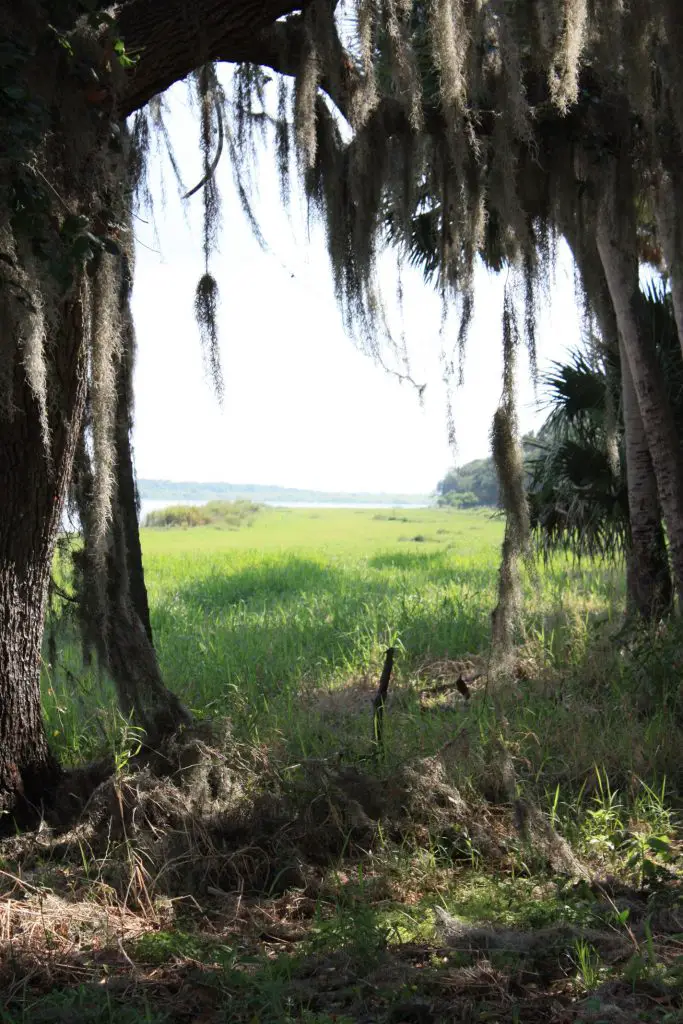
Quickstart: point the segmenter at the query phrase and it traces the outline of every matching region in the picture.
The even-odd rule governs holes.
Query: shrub
[[[186,528],[211,525],[221,528],[237,529],[245,525],[250,525],[257,513],[261,510],[262,506],[249,501],[234,501],[212,500],[201,506],[187,505],[174,505],[147,513],[143,526],[153,528]]]

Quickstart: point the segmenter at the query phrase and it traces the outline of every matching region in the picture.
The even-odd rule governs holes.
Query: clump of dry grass
[[[2,977],[11,1002],[27,989],[36,994],[69,985],[107,985],[107,999],[150,1000],[177,1020],[211,1019],[217,1005],[230,1005],[233,1020],[285,1020],[283,1006],[310,1007],[355,1018],[359,1010],[358,971],[369,981],[364,997],[381,1017],[392,1011],[380,994],[392,980],[396,991],[409,993],[403,1013],[423,1000],[441,1017],[454,998],[498,1011],[522,1005],[525,1021],[547,1020],[551,1005],[570,1008],[578,993],[570,955],[580,929],[564,923],[533,932],[440,915],[441,939],[390,946],[380,922],[384,907],[396,902],[414,914],[432,915],[422,901],[447,894],[457,872],[472,872],[471,853],[488,869],[506,874],[511,867],[567,875],[596,890],[587,870],[533,802],[517,798],[519,757],[514,745],[497,736],[482,745],[473,722],[434,754],[398,764],[359,762],[345,765],[335,758],[286,763],[263,749],[236,744],[227,723],[181,731],[168,746],[101,780],[102,766],[90,776],[96,786],[69,831],[46,827],[32,836],[3,841],[0,855],[17,866],[0,876],[0,942],[6,954]],[[593,929],[588,937],[606,969],[615,968],[644,943],[642,907],[629,900],[631,933]],[[274,981],[268,972],[279,956],[287,959],[286,986],[279,980],[267,1012],[259,992]],[[542,978],[540,990],[527,991],[518,965],[499,957],[521,957],[525,969]],[[663,918],[656,949],[661,960],[674,956]],[[448,870],[426,866],[430,849],[450,858]],[[224,959],[242,948],[250,963],[226,970]],[[160,964],[154,951],[156,934],[167,958]]]
[[[313,759],[294,765],[279,764],[261,750],[235,744],[227,727],[221,732],[206,726],[181,732],[163,750],[98,783],[69,832],[46,829],[28,840],[6,842],[5,854],[24,857],[30,844],[41,858],[57,856],[68,863],[88,863],[91,876],[114,892],[125,907],[143,908],[153,919],[158,898],[200,897],[210,891],[277,892],[293,887],[314,892],[324,870],[343,859],[358,859],[389,844],[418,847],[436,837],[456,851],[466,838],[489,863],[507,864],[512,846],[533,843],[537,857],[557,870],[580,876],[586,872],[562,845],[537,809],[515,803],[515,775],[511,757],[501,742],[482,748],[458,736],[434,755],[413,760],[401,766],[377,766],[369,771],[331,759]],[[468,771],[478,778],[478,790],[466,781]]]

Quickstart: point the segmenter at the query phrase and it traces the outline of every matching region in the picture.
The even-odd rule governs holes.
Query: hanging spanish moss
[[[301,65],[295,81],[294,106],[295,135],[299,159],[304,173],[310,170],[314,165],[317,153],[316,110],[317,95],[321,72],[319,55],[313,31],[313,20],[311,16],[305,17],[304,42],[301,58]]]
[[[210,262],[215,250],[220,223],[221,201],[215,174],[214,152],[220,140],[221,148],[223,136],[222,109],[224,102],[223,92],[217,77],[215,65],[208,64],[201,67],[195,76],[198,101],[200,106],[200,143],[203,165],[203,177],[201,185],[203,204],[203,237],[202,248],[205,267],[204,272],[197,285],[195,295],[195,314],[199,329],[206,366],[218,400],[223,401],[224,387],[218,338],[217,316],[219,301],[218,285],[210,270]]]
[[[218,399],[222,401],[224,393],[224,384],[221,364],[217,323],[218,299],[218,286],[213,276],[206,271],[200,279],[197,285],[195,295],[195,315],[199,328],[208,372]]]
[[[585,41],[585,35],[588,16],[588,0],[562,0],[559,11],[562,22],[549,74],[550,91],[552,99],[560,111],[564,112],[577,101],[580,63]]]
[[[119,320],[120,282],[120,259],[104,252],[100,258],[94,274],[92,297],[90,408],[94,473],[90,505],[92,522],[93,553],[98,560],[103,560],[105,552],[104,548],[110,521],[115,473],[114,427],[116,398],[116,365],[121,355],[120,345],[121,325]]]
[[[499,485],[500,503],[506,514],[506,522],[498,584],[498,603],[492,614],[492,665],[494,674],[506,669],[513,648],[514,636],[521,604],[520,561],[528,556],[530,533],[529,514],[526,494],[522,453],[518,435],[515,401],[515,357],[519,342],[516,312],[510,287],[505,288],[502,329],[504,366],[503,373],[503,391],[501,403],[494,416],[491,433],[491,449]]]
[[[281,201],[285,206],[289,204],[290,196],[291,127],[289,120],[290,97],[286,79],[281,76],[278,80],[278,92],[277,115],[275,129],[275,141],[277,165]]]

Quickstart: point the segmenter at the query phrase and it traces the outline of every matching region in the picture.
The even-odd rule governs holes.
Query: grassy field
[[[457,1022],[681,1021],[683,968],[680,836],[683,642],[677,626],[654,633],[623,629],[623,569],[559,558],[527,576],[517,652],[501,685],[487,684],[488,647],[503,524],[489,513],[436,510],[265,509],[239,527],[142,530],[143,546],[155,638],[164,676],[200,720],[197,730],[178,740],[176,775],[161,783],[136,763],[137,736],[119,718],[107,683],[83,665],[73,636],[59,625],[57,662],[44,670],[45,707],[54,746],[65,762],[77,763],[108,747],[118,768],[104,795],[123,823],[118,832],[98,818],[57,843],[43,836],[43,855],[0,852],[6,935],[18,930],[3,979],[9,994],[0,1004],[1,1021],[184,1022],[351,1024]],[[370,705],[388,644],[398,648],[381,749],[373,740]],[[469,701],[454,686],[461,672],[471,681]]]
[[[293,756],[308,756],[330,740],[319,727],[310,730],[310,706],[301,707],[301,695],[343,688],[352,694],[376,683],[387,645],[400,645],[396,678],[408,685],[431,663],[487,655],[503,523],[489,511],[265,509],[240,529],[199,528],[142,530],[143,550],[156,644],[165,678],[197,715],[229,715],[242,739],[266,742],[282,734]],[[609,567],[580,566],[561,559],[526,582],[527,611],[523,637],[545,663],[580,663],[593,624],[608,621],[623,602],[621,572]],[[67,669],[47,678],[46,705],[55,742],[66,759],[79,760],[101,736],[92,726],[102,718],[100,682],[94,673],[84,674],[76,644],[61,657]],[[78,701],[73,701],[74,679],[79,680]]]

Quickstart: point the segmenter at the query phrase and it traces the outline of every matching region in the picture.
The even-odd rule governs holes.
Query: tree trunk
[[[631,539],[631,549],[627,553],[627,591],[629,606],[645,619],[659,619],[670,608],[673,596],[667,549],[662,523],[654,471],[627,357],[621,344],[620,351],[625,455]]]
[[[638,306],[639,295],[638,270],[635,242],[635,213],[628,203],[619,204],[617,200],[617,170],[614,166],[608,176],[599,207],[596,240],[616,317],[627,365],[634,383],[643,425],[656,477],[658,492],[668,535],[677,594],[683,601],[683,458],[664,382],[653,348],[641,328]]]
[[[134,475],[131,456],[129,405],[124,382],[128,379],[127,369],[122,361],[119,374],[119,395],[116,426],[117,472],[117,493],[114,500],[109,551],[107,557],[107,588],[105,616],[106,630],[102,653],[115,684],[122,712],[143,726],[149,743],[153,744],[191,721],[191,716],[174,693],[164,685],[153,645],[138,526]]]
[[[85,635],[113,680],[122,713],[145,729],[148,743],[155,744],[181,726],[190,724],[191,717],[178,698],[163,682],[153,644],[138,525],[135,482],[130,437],[132,414],[132,379],[135,339],[129,304],[131,279],[129,263],[124,260],[119,316],[120,346],[115,365],[116,404],[114,421],[115,483],[103,565],[94,545],[93,500],[93,470],[85,441],[81,438],[75,467],[72,491],[84,534],[84,548],[74,556],[82,567],[79,600]]]
[[[23,365],[15,358],[12,417],[3,419],[0,448],[0,480],[2,484],[2,503],[0,509],[0,811],[11,811],[20,822],[31,818],[59,777],[59,768],[49,749],[42,718],[40,685],[41,651],[50,573],[75,446],[81,427],[85,393],[85,372],[81,307],[75,302],[65,313],[63,325],[54,343],[66,384],[62,408],[66,414],[55,423],[47,450],[35,397],[27,383]]]
[[[149,642],[153,644],[153,637],[147,591],[145,581],[139,530],[138,509],[138,497],[133,464],[129,430],[125,424],[117,423],[116,445],[117,467],[118,499],[125,542],[128,571],[128,583],[131,602],[134,609],[141,622]]]
[[[126,220],[121,208],[125,173],[120,119],[215,55],[229,58],[231,40],[238,46],[301,5],[281,0],[199,0],[189,7],[183,0],[123,0],[117,9],[117,32],[136,62],[125,71],[110,51],[111,44],[76,22],[83,5],[36,3],[0,3],[0,38],[11,40],[10,56],[1,69],[0,258],[0,811],[27,812],[41,802],[60,772],[49,750],[41,713],[40,688],[41,647],[53,553],[82,424],[86,392],[87,351],[93,328],[88,278],[100,246],[116,251],[118,224]],[[160,725],[170,709],[176,722],[187,717],[179,702],[163,688],[149,637],[149,618],[143,594],[140,553],[131,519],[118,521],[114,545],[133,567],[132,587],[119,585],[110,596],[117,615],[108,640],[111,665],[124,689],[132,664],[145,691],[146,720]],[[125,462],[121,463],[121,503],[131,510],[132,465]],[[97,2],[92,10],[111,6]],[[51,336],[43,341],[44,324]]]
[[[116,482],[106,567],[107,575],[106,605],[103,618],[106,628],[102,652],[116,686],[121,710],[144,727],[148,742],[154,744],[184,725],[190,724],[191,717],[178,698],[163,682],[153,643],[139,532],[135,480],[131,448],[132,411],[133,405],[132,380],[135,346],[135,335],[129,301],[132,282],[132,264],[127,264],[121,295],[120,321],[122,337],[121,352],[116,368],[115,444],[116,458]]]
[[[672,583],[655,476],[626,354],[620,341],[615,312],[594,238],[579,230],[575,218],[570,215],[563,219],[562,230],[570,246],[593,312],[596,317],[603,343],[608,350],[619,354],[624,432],[624,450],[629,506],[630,548],[626,551],[627,569],[627,601],[630,608],[647,619],[660,617],[670,606],[672,598]]]
[[[121,362],[118,370],[117,407],[115,435],[117,485],[117,495],[125,544],[128,575],[128,588],[132,605],[142,624],[149,642],[153,645],[153,637],[147,591],[145,581],[139,530],[138,507],[138,498],[131,443],[133,402],[132,383],[135,348],[135,335],[129,303],[132,280],[128,275],[125,294],[122,299],[125,305],[123,312],[123,330],[124,336]]]
[[[671,291],[680,344],[683,351],[683,226],[681,220],[683,216],[683,185],[680,180],[680,170],[671,174],[663,174],[658,187],[657,216],[657,224],[664,256],[670,276]]]

